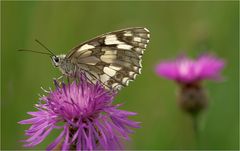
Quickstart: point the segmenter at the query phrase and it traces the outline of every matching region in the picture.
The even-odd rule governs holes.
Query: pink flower
[[[60,145],[60,150],[104,150],[111,150],[120,149],[122,140],[128,140],[130,139],[128,134],[133,132],[132,128],[138,128],[140,124],[127,118],[130,116],[136,115],[136,113],[117,109],[122,105],[118,104],[112,104],[115,94],[104,89],[99,83],[95,84],[89,83],[86,79],[82,77],[80,82],[75,81],[67,84],[63,83],[60,85],[55,80],[56,89],[40,99],[43,100],[36,104],[37,111],[27,113],[33,117],[19,122],[21,124],[29,124],[31,125],[29,129],[25,131],[26,135],[30,138],[24,139],[25,147],[34,147],[40,143],[49,135],[52,130],[57,129],[61,132],[57,138],[45,149],[49,150],[53,150]]]
[[[158,75],[177,82],[181,88],[178,91],[178,101],[180,106],[186,111],[194,115],[198,114],[202,110],[207,107],[208,102],[208,98],[205,90],[200,81],[207,79],[216,80],[222,79],[220,73],[224,66],[224,61],[212,55],[205,54],[201,56],[195,60],[191,59],[186,56],[179,57],[175,60],[169,60],[163,61],[159,64],[158,64],[156,68],[156,72]]]
[[[159,64],[157,65],[156,69],[156,73],[160,76],[167,78],[171,80],[174,80],[181,83],[191,83],[199,81],[206,79],[218,80],[221,78],[220,73],[224,66],[224,61],[214,56],[205,54],[201,56],[195,60],[191,59],[186,56],[182,56],[178,58],[175,60],[169,60],[163,61]]]

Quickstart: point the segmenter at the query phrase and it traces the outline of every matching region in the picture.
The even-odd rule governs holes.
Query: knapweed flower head
[[[166,60],[162,62],[156,66],[156,72],[158,75],[177,82],[180,87],[178,98],[180,105],[185,111],[192,113],[197,113],[201,110],[207,106],[207,98],[206,93],[204,89],[201,84],[201,80],[202,81],[206,79],[217,80],[221,79],[220,73],[224,66],[224,61],[212,55],[205,54],[199,57],[195,60],[191,59],[186,56],[181,56],[174,60]]]
[[[120,104],[114,105],[112,103],[115,95],[116,94],[106,90],[99,84],[92,84],[86,81],[85,78],[81,78],[80,82],[74,81],[66,84],[64,83],[60,84],[55,80],[56,90],[50,91],[47,95],[40,98],[41,101],[36,105],[37,111],[27,113],[32,116],[32,118],[18,122],[21,124],[31,124],[30,128],[26,131],[26,135],[30,137],[25,140],[25,147],[33,147],[42,142],[49,134],[52,130],[57,129],[61,130],[59,135],[47,148],[47,150],[59,149],[64,150],[84,150],[107,149],[121,149],[121,140],[124,139],[129,140],[128,134],[133,132],[131,128],[139,128],[139,123],[128,119],[128,116],[136,115],[136,113],[117,109],[119,108]]]
[[[204,54],[206,55],[202,55],[195,60],[191,59],[186,56],[181,56],[179,57],[175,60],[166,60],[157,65],[156,69],[156,73],[160,76],[183,83],[191,83],[202,80],[209,79],[217,80],[221,78],[220,73],[224,66],[224,61],[212,55]]]

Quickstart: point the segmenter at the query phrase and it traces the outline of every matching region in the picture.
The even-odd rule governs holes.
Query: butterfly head
[[[51,56],[52,62],[55,67],[59,67],[63,62],[64,58],[65,60],[65,55],[55,55],[57,56],[53,55],[55,56]]]

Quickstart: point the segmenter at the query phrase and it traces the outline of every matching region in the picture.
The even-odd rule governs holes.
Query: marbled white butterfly
[[[135,79],[137,75],[141,73],[142,64],[141,66],[142,56],[146,48],[149,41],[150,35],[148,29],[140,27],[131,28],[115,31],[101,35],[97,37],[87,41],[70,50],[68,54],[54,55],[52,52],[39,42],[42,46],[46,48],[51,54],[52,61],[55,67],[59,68],[63,75],[74,78],[79,73],[85,73],[87,78],[90,82],[95,83],[98,81],[107,89],[112,90],[118,90],[123,87],[128,85],[129,81],[131,81]]]

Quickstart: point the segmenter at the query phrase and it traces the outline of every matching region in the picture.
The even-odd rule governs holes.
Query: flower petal
[[[49,151],[55,148],[60,142],[63,138],[63,137],[65,134],[66,133],[64,129],[57,138],[45,149],[48,151]]]

